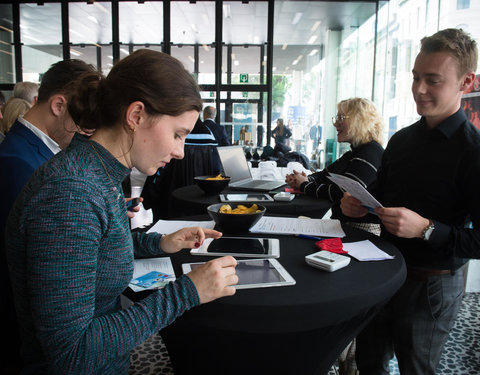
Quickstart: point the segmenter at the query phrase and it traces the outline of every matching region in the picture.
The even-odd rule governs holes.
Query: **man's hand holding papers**
[[[352,179],[339,174],[329,173],[328,178],[342,189],[358,200],[368,211],[375,214],[375,208],[383,206],[358,182]],[[343,212],[343,206],[342,209]]]

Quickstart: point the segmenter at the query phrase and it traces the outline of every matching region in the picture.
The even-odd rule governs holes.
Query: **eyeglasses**
[[[332,119],[332,123],[334,124],[338,122],[341,123],[343,123],[344,120],[349,118],[349,116],[341,115],[336,115],[338,116],[333,116]]]

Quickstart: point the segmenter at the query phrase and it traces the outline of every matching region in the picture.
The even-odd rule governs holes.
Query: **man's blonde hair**
[[[373,140],[382,145],[383,120],[372,101],[364,98],[351,98],[346,100],[340,101],[337,105],[338,111],[347,117],[349,126],[348,133],[352,140],[352,146],[355,147]]]
[[[472,39],[469,35],[461,29],[450,28],[439,31],[431,36],[425,37],[421,40],[421,48],[420,52],[426,54],[438,52],[444,52],[448,53],[457,60],[458,66],[458,77],[470,72],[476,72],[478,59],[478,50],[476,41]]]

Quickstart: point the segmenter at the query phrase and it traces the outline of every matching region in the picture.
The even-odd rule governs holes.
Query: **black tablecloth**
[[[317,218],[322,218],[332,205],[330,201],[326,200],[322,200],[300,194],[298,194],[292,201],[288,202],[281,201],[265,202],[260,203],[267,208],[267,213],[271,214],[290,215],[298,216],[301,215]],[[205,214],[207,206],[216,203],[220,203],[219,194],[207,195],[196,185],[190,185],[185,187],[179,188],[173,191],[172,196],[174,205],[178,211],[178,217],[186,215]],[[241,192],[227,188],[222,192],[223,194],[236,193],[250,193],[246,191]],[[271,195],[284,190],[284,187],[271,192]]]
[[[393,260],[362,262],[352,259],[348,266],[332,273],[313,268],[305,263],[304,256],[318,250],[313,241],[289,236],[280,236],[281,250],[279,261],[296,280],[296,285],[292,286],[238,290],[234,296],[223,298],[196,308],[186,313],[163,331],[162,335],[169,351],[176,374],[204,373],[213,374],[313,374],[325,374],[343,349],[403,283],[406,273],[403,257],[394,246],[377,237],[344,225],[347,236],[344,242],[368,239],[388,253],[395,256]],[[191,255],[185,250],[172,257],[176,274],[181,275],[181,263],[208,260],[212,257]]]

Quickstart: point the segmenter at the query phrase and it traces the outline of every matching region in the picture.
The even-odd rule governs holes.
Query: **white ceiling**
[[[326,42],[327,30],[351,30],[361,25],[375,13],[375,3],[354,1],[346,2],[316,1],[275,1],[274,24],[274,64],[278,71],[286,71],[298,55],[307,56],[314,48],[320,51]],[[268,3],[264,1],[251,1],[247,4],[232,1],[223,3],[223,43],[259,45],[267,42],[267,23]],[[171,39],[173,44],[212,44],[215,39],[215,1],[198,1],[194,3],[183,1],[173,2],[171,4]],[[93,4],[82,2],[71,2],[69,6],[70,40],[71,44],[100,45],[105,49],[105,55],[111,55],[112,25],[110,3],[98,1]],[[163,2],[142,2],[130,1],[119,3],[120,41],[126,44],[160,44],[163,39]],[[61,42],[61,16],[60,3],[46,3],[40,6],[35,3],[20,5],[22,43],[47,52],[58,53]],[[253,66],[243,68],[244,71],[258,70],[260,56],[257,48],[245,48],[242,52],[242,64],[250,62]],[[82,49],[80,45],[73,48],[83,54],[77,58],[96,63],[95,48]],[[0,26],[11,27],[11,17],[0,14]],[[295,68],[300,70],[306,66],[306,58]]]

